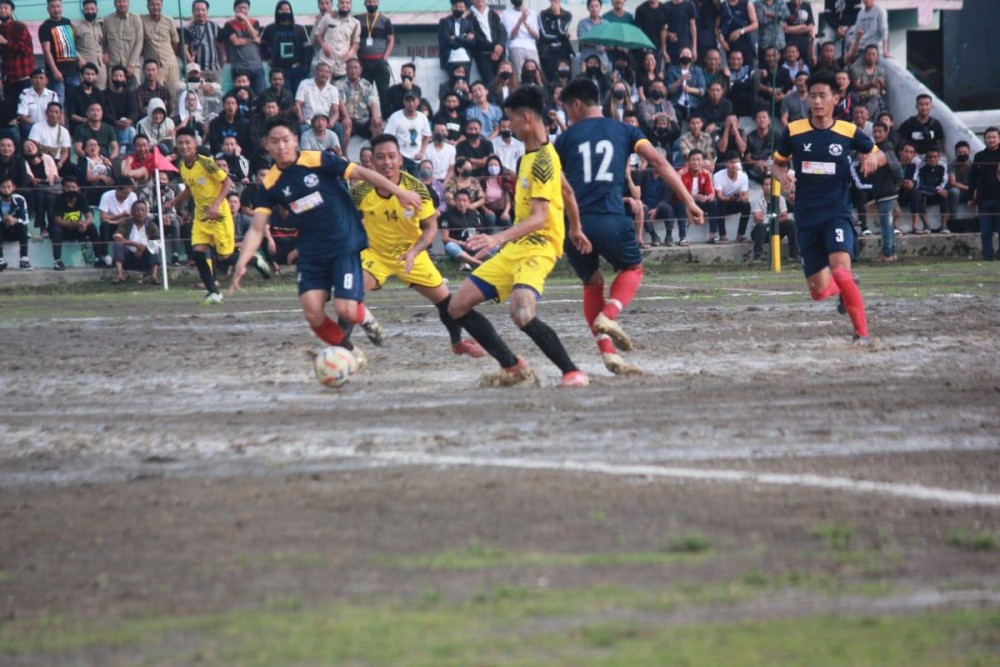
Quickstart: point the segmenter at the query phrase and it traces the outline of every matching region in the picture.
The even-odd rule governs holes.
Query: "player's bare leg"
[[[851,258],[847,252],[836,252],[829,255],[829,268],[825,268],[807,278],[810,294],[814,300],[823,300],[832,296],[840,296],[844,310],[851,319],[854,329],[854,338],[856,345],[865,346],[870,345],[870,340],[863,297],[851,269]]]
[[[484,379],[483,384],[501,386],[511,386],[532,380],[533,374],[524,360],[516,356],[499,336],[495,329],[486,317],[474,310],[476,306],[485,300],[485,296],[477,285],[470,279],[466,279],[450,299],[447,311],[449,316],[470,334],[482,347],[491,356],[498,362],[501,368],[497,374]]]
[[[599,270],[583,284],[584,295],[583,300],[583,306],[585,318],[592,334],[595,338],[605,366],[609,371],[617,375],[633,375],[643,373],[638,367],[626,363],[622,357],[618,354],[610,336],[597,330],[595,326],[595,321],[602,313],[606,305],[604,294],[604,281],[603,274]]]
[[[486,356],[486,352],[479,343],[472,339],[463,339],[461,335],[462,331],[461,325],[452,318],[448,313],[451,295],[447,287],[442,284],[433,288],[429,287],[414,285],[413,289],[434,304],[438,312],[440,320],[448,331],[453,353],[457,355],[464,354],[474,358],[480,358]]]
[[[539,296],[534,289],[526,287],[515,287],[510,298],[510,311],[513,322],[534,341],[539,348],[563,373],[561,384],[566,387],[588,386],[589,381],[586,375],[575,366],[555,331],[537,317],[537,304]]]

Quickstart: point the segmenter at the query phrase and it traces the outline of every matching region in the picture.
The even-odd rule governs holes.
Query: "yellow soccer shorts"
[[[377,253],[367,247],[361,253],[361,261],[363,270],[371,275],[376,281],[379,287],[383,286],[388,279],[394,276],[409,286],[415,286],[433,288],[442,285],[444,281],[442,276],[426,251],[420,252],[415,258],[411,271],[406,274],[404,261]]]
[[[207,221],[195,220],[192,226],[192,245],[207,245],[212,247],[219,255],[224,257],[232,254],[235,249],[235,230],[232,220],[223,219],[218,221]]]
[[[499,252],[474,270],[471,277],[486,297],[501,302],[505,301],[510,295],[515,287],[528,287],[535,291],[539,297],[543,294],[545,280],[554,267],[557,258],[554,251],[549,247],[530,244],[508,243]]]

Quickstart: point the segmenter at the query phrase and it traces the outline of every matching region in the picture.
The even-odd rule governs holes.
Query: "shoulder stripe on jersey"
[[[269,189],[274,186],[280,177],[282,172],[276,165],[272,165],[266,174],[263,180],[263,185],[265,189]]]
[[[809,131],[813,129],[808,118],[805,118],[794,121],[788,125],[789,136],[795,136]]]
[[[205,170],[210,174],[213,174],[219,171],[220,169],[213,158],[199,154],[197,157],[197,163],[200,163]]]
[[[315,168],[321,166],[322,154],[320,151],[301,151],[298,159],[295,164],[309,168]]]
[[[858,130],[859,129],[857,125],[840,120],[836,121],[831,129],[836,133],[849,138],[853,138]]]
[[[401,180],[400,185],[405,189],[416,193],[420,195],[423,201],[430,201],[431,199],[429,192],[424,183],[407,172],[401,172]]]
[[[775,162],[782,164],[786,164],[790,161],[790,157],[782,155],[779,151],[775,151],[773,155]]]
[[[348,163],[344,170],[343,179],[346,180],[350,180],[354,171],[358,167],[355,163],[348,161]]]
[[[649,144],[652,148],[652,144],[647,138],[643,137],[643,138],[635,142],[634,146],[634,150],[637,152],[639,147],[643,144]]]
[[[374,187],[365,181],[361,181],[351,188],[351,192],[352,200],[356,208],[361,208],[364,200],[374,189]]]
[[[538,151],[532,165],[532,178],[543,184],[547,183],[555,177],[555,168],[552,156],[550,144],[546,144],[550,150],[546,150],[545,145]]]

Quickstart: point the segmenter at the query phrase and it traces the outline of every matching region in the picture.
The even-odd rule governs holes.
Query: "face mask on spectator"
[[[446,137],[444,133],[437,132],[439,133],[434,133],[433,137],[434,141],[439,143],[444,141]]]
[[[378,4],[373,4],[375,5],[366,6],[368,13],[374,14],[378,12]]]
[[[496,165],[490,165],[487,170],[489,175],[496,176],[500,174],[501,168]]]
[[[662,91],[657,90],[653,90],[650,94],[651,99],[656,100],[656,101],[661,100],[664,96]]]
[[[586,72],[588,76],[593,77],[600,75],[601,71],[600,66],[592,65],[586,68]]]
[[[466,132],[465,136],[469,141],[473,141],[478,139],[480,137],[480,133],[476,132]]]
[[[97,12],[84,12],[84,16],[85,20],[89,21],[93,21],[96,20],[97,16]]]
[[[472,171],[471,167],[470,167],[466,165],[461,168],[460,167],[459,173],[463,176],[467,177],[471,175]]]
[[[683,66],[690,65],[692,61],[692,58],[688,57],[684,56],[686,57],[680,57],[679,60],[680,64],[685,65]]]
[[[511,137],[513,131],[509,130],[502,130],[501,129],[500,134],[503,139],[507,139]]]
[[[401,77],[401,78],[403,82],[410,82],[414,81],[412,76],[405,75]]]
[[[969,155],[962,154],[955,157],[955,161],[961,163],[968,162],[969,158]]]
[[[453,9],[452,12],[453,17],[457,19],[462,17],[465,13],[461,10],[457,9]]]
[[[338,15],[342,18],[344,18],[348,16],[350,12],[350,10],[344,10],[338,9]]]
[[[535,83],[537,80],[535,72],[531,71],[523,73],[523,83]]]
[[[419,171],[419,178],[422,180],[430,180],[433,176],[433,172],[430,170],[423,169]]]
[[[200,81],[200,76],[196,75],[190,75],[192,76],[188,76],[187,81],[190,83],[199,83]]]
[[[626,96],[626,91],[621,89],[614,89],[613,94],[614,98],[618,100],[624,100]]]
[[[563,78],[567,78],[571,75],[571,70],[568,68],[560,68],[558,71],[558,75]]]
[[[505,71],[503,71],[498,74],[499,78],[503,81],[508,81],[511,77],[511,72]]]

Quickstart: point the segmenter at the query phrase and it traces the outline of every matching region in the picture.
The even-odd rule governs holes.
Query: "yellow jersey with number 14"
[[[218,197],[223,183],[228,177],[226,173],[216,165],[214,159],[206,156],[198,155],[193,165],[188,167],[183,160],[179,160],[179,168],[180,176],[185,185],[190,191],[194,206],[194,224],[207,224],[224,223],[231,226],[234,224],[228,201],[223,199],[219,207],[221,217],[217,219],[208,219],[205,214],[207,210]]]
[[[408,173],[401,172],[399,186],[403,189],[419,194],[421,198],[420,210],[405,209],[395,196],[384,197],[378,193],[374,187],[366,182],[361,182],[352,187],[352,197],[355,205],[362,215],[364,226],[368,236],[369,249],[387,258],[396,259],[408,251],[421,235],[421,221],[434,217],[436,212],[429,192],[423,183]]]
[[[552,144],[546,142],[538,150],[526,153],[522,159],[519,167],[515,192],[515,226],[530,216],[532,199],[541,199],[549,202],[547,218],[544,226],[538,231],[521,238],[513,243],[521,245],[528,244],[550,246],[556,257],[562,256],[565,236],[564,207],[561,178],[562,168],[560,160]]]

